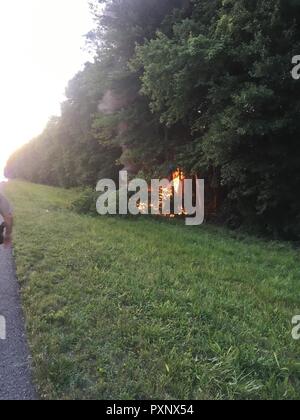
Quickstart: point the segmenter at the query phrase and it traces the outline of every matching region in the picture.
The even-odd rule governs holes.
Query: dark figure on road
[[[7,247],[11,246],[12,242],[13,217],[13,214],[12,209],[7,199],[0,193],[0,214],[3,218],[3,222],[4,223],[0,222],[0,245],[2,242],[2,233],[3,235],[3,242],[6,247]]]

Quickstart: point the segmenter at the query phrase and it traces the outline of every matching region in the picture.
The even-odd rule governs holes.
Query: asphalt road
[[[30,360],[25,333],[24,320],[21,308],[19,290],[18,284],[16,279],[13,259],[11,251],[0,246],[0,400],[37,400],[36,395],[31,381],[30,364]]]

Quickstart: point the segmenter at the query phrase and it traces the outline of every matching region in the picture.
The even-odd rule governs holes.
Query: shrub
[[[73,211],[80,214],[86,214],[95,215],[97,214],[96,205],[98,194],[96,191],[91,188],[86,188],[80,192],[75,200],[71,203],[70,208]]]

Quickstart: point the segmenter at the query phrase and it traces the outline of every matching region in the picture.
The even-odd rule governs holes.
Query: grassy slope
[[[14,204],[17,216],[15,238],[18,273],[22,288],[30,342],[34,361],[35,376],[42,398],[162,398],[300,398],[300,343],[291,339],[291,318],[300,311],[299,295],[300,290],[298,253],[283,245],[262,242],[247,238],[235,240],[228,232],[208,227],[188,228],[183,225],[146,219],[92,218],[73,214],[67,210],[67,203],[75,196],[73,192],[12,181],[6,188],[7,192]]]

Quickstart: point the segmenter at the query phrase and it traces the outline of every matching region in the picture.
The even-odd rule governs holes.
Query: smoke
[[[137,94],[125,95],[118,95],[114,92],[112,90],[108,90],[104,95],[98,106],[98,111],[103,114],[108,115],[120,110],[126,107],[132,103],[137,98]]]
[[[102,99],[98,105],[98,111],[105,115],[110,115],[126,107],[132,103],[136,99],[136,95],[124,95],[122,96],[117,94],[111,90],[108,90],[104,95]],[[125,140],[123,138],[128,130],[128,122],[125,120],[119,122],[118,126],[116,128],[118,133],[120,144],[122,148],[123,153],[120,159],[125,169],[131,174],[135,174],[140,170],[140,166],[133,162],[130,154],[130,147],[125,144]]]
[[[98,110],[102,113],[108,115],[113,113],[119,110],[124,107],[127,103],[127,99],[121,98],[116,95],[110,90],[108,90],[103,97],[98,106]]]

